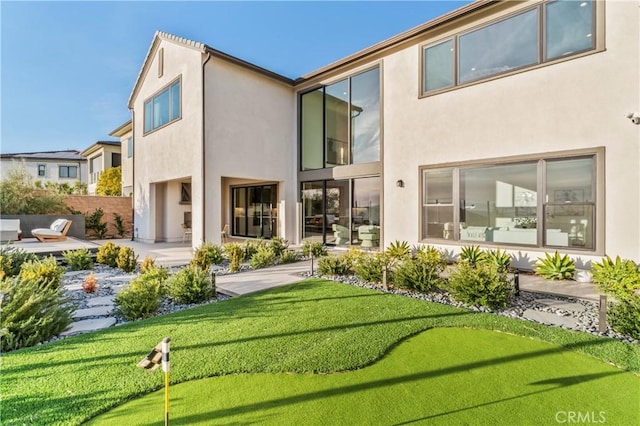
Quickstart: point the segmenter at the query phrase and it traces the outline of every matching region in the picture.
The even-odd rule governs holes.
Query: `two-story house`
[[[466,244],[507,248],[525,265],[545,251],[561,250],[585,261],[609,254],[640,260],[640,20],[640,2],[543,0],[507,1],[479,0],[301,77],[289,79],[200,43],[163,33],[156,33],[128,103],[133,112],[135,237],[143,241],[178,240],[187,214],[191,217],[194,245],[207,241],[220,242],[220,230],[229,223],[231,235],[242,237],[283,237],[295,243],[311,237],[335,245],[387,246],[389,242],[402,239],[412,244],[429,244],[455,251]]]
[[[2,179],[5,179],[10,171],[16,167],[25,167],[27,172],[34,182],[40,182],[43,186],[48,182],[60,184],[65,183],[72,187],[77,183],[87,183],[87,176],[86,161],[79,151],[75,150],[62,150],[58,151],[31,152],[21,153],[5,153],[0,155],[1,166],[0,169]]]
[[[88,186],[87,190],[89,195],[96,195],[96,187],[99,179],[102,173],[109,168],[121,166],[121,141],[98,141],[82,151],[81,155],[85,157],[88,165]]]

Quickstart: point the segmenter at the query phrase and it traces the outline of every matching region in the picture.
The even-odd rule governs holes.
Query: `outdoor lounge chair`
[[[38,228],[31,231],[32,235],[40,241],[43,242],[59,241],[63,241],[67,239],[66,235],[71,225],[72,221],[65,219],[57,219],[51,224],[50,228]]]

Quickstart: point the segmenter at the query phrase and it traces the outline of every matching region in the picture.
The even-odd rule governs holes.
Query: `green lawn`
[[[301,283],[109,329],[3,355],[0,388],[2,399],[1,424],[77,424],[139,395],[162,387],[162,373],[151,374],[136,367],[136,363],[165,336],[172,337],[172,383],[178,383],[201,378],[239,373],[316,372],[326,373],[356,369],[373,363],[403,339],[433,327],[463,327],[496,330],[540,340],[616,364],[629,371],[640,372],[640,346],[487,314],[479,314],[451,307],[320,280],[309,280]],[[455,345],[445,346],[447,357],[454,357]],[[627,377],[619,373],[610,378]],[[552,349],[549,354],[563,351]],[[558,375],[545,378],[552,381]]]
[[[490,331],[453,328],[437,328],[413,336],[373,365],[359,370],[330,374],[299,374],[271,373],[230,375],[188,382],[172,387],[171,424],[318,424],[403,424],[419,420],[437,424],[498,424],[537,425],[554,423],[556,418],[566,421],[566,411],[601,414],[608,424],[627,425],[640,424],[640,414],[632,408],[640,403],[640,378],[583,355],[561,350],[554,346],[524,338]],[[125,404],[95,419],[92,425],[136,425],[163,424],[164,392],[159,391]]]

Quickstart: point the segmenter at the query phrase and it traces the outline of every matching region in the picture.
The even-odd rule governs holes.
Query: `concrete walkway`
[[[253,270],[231,274],[216,276],[216,289],[220,292],[232,296],[242,295],[290,284],[303,280],[299,273],[310,271],[310,261],[304,261],[295,263],[280,265],[263,269]]]

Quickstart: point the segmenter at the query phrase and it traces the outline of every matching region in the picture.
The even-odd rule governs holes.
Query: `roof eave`
[[[489,5],[500,2],[500,0],[476,0],[476,1],[433,19],[408,30],[339,60],[295,79],[294,85],[302,84],[312,79],[352,63],[406,41],[444,24],[486,7]]]

